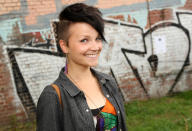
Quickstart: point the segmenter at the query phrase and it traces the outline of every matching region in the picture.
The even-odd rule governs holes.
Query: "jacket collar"
[[[62,70],[60,72],[59,76],[57,80],[58,80],[58,84],[59,82],[65,90],[73,97],[80,93],[81,92],[77,86],[76,88],[76,85],[66,76],[64,72],[65,71],[64,69],[66,68],[62,68]],[[91,68],[91,71],[95,76],[98,80],[100,84],[101,83],[103,86],[109,79],[110,81],[110,76],[107,75],[103,73],[97,71]]]

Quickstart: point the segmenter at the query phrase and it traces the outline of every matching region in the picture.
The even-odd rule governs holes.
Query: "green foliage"
[[[127,126],[129,130],[130,131],[191,131],[192,129],[192,91],[188,91],[190,92],[177,93],[171,96],[166,97],[157,99],[153,99],[145,101],[136,101],[130,102],[125,104],[125,108],[127,117]]]
[[[34,120],[29,120],[25,122],[21,122],[16,119],[16,116],[12,115],[14,116],[9,117],[11,118],[10,120],[10,124],[2,127],[0,127],[0,131],[36,131],[36,121]]]

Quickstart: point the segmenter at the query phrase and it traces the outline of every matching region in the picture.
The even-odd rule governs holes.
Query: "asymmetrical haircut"
[[[64,40],[68,45],[69,31],[68,33],[69,29],[70,25],[71,25],[74,23],[80,22],[84,22],[90,25],[97,31],[100,36],[102,40],[106,42],[105,38],[103,34],[104,34],[104,21],[102,17],[102,13],[98,10],[98,8],[84,4],[85,3],[77,3],[68,6],[61,11],[59,15],[59,22],[55,23],[55,29],[57,46],[59,51],[61,51],[59,44],[59,41],[62,40]]]

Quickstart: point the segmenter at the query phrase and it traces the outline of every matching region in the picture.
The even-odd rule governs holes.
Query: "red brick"
[[[192,0],[187,0],[183,8],[182,6],[180,9],[185,9],[192,10]]]
[[[118,20],[125,21],[124,16],[122,15],[118,15],[114,16],[107,16],[110,18],[117,19]]]
[[[145,28],[149,28],[151,23],[151,26],[158,22],[166,20],[173,20],[173,9],[162,9],[160,10],[154,10],[149,12],[148,16],[148,20],[147,24]],[[149,16],[150,18],[151,21],[149,23]]]

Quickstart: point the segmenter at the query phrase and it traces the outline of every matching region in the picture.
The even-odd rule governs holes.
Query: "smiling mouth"
[[[86,54],[86,56],[90,58],[94,58],[97,57],[97,54]]]

